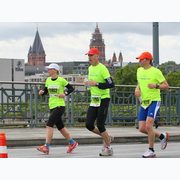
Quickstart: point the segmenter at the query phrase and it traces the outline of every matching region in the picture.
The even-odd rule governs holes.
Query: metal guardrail
[[[49,115],[48,100],[48,95],[41,97],[38,94],[39,90],[45,83],[23,82],[12,82],[0,81],[0,126],[10,125],[27,125],[33,127],[44,125],[47,120]],[[106,122],[107,125],[136,125],[137,121],[137,115],[140,105],[138,101],[134,96],[134,85],[116,85],[111,91],[111,99]],[[84,125],[87,109],[89,105],[90,101],[90,94],[86,87],[85,87],[80,83],[74,83],[75,91],[66,98],[66,111],[64,115],[64,118],[66,125],[73,126]],[[161,93],[162,99],[160,112],[157,118],[160,124],[167,125],[180,125],[180,87],[170,87],[169,91],[163,92]]]

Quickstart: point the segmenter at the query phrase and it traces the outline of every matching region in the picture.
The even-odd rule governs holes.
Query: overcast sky
[[[64,61],[72,61],[87,60],[85,54],[89,47],[91,37],[96,25],[96,22],[64,22],[30,23],[32,22],[22,23],[15,22],[9,23],[0,22],[0,58],[19,58],[24,59],[27,63],[27,55],[29,48],[33,43],[37,27],[46,53],[46,61],[49,62],[55,61],[59,62]],[[143,51],[148,51],[152,52],[152,22],[126,22],[98,22],[101,33],[102,32],[106,47],[106,59],[111,59],[114,52],[118,55],[121,50],[125,62],[136,62],[135,57],[139,55]],[[169,60],[176,61],[179,65],[180,61],[180,23],[176,22],[161,22],[159,25],[159,33],[160,37],[159,41],[160,47],[160,64]]]
[[[47,57],[47,61],[82,60],[88,60],[84,53],[88,51],[91,36],[95,28],[95,22],[99,22],[99,26],[104,38],[106,49],[106,58],[108,59],[112,57],[113,52],[119,53],[121,51],[125,61],[136,61],[135,57],[143,51],[152,51],[152,22],[156,21],[163,22],[172,22],[170,23],[160,23],[159,27],[160,35],[160,63],[170,60],[180,63],[180,23],[171,23],[174,22],[180,22],[179,5],[179,0],[167,0],[163,1],[151,0],[117,0],[103,1],[93,0],[89,1],[83,0],[68,0],[64,1],[56,0],[3,0],[0,4],[0,58],[23,58],[27,63],[27,54],[30,46],[33,42],[37,26],[40,34]],[[112,174],[119,177],[119,169],[121,169],[121,177],[125,179],[133,179],[135,173],[139,172],[139,165],[144,172],[148,168],[154,167],[156,169],[164,165],[164,161],[158,159],[155,164],[153,161],[143,162],[145,166],[142,166],[137,158],[119,158],[115,158],[110,161],[115,164],[118,159],[118,166],[108,166],[108,173],[100,173],[97,171],[92,172],[97,178],[106,180],[112,178]],[[82,176],[78,176],[79,180],[84,179],[89,172],[89,168],[94,167],[99,170],[107,168],[105,161],[98,161],[94,158],[87,162],[86,158],[81,158],[70,162],[65,159],[61,159],[62,165],[52,159],[53,166],[52,171],[61,168],[62,172],[61,177],[66,178],[66,174],[70,172],[67,166],[71,168],[71,173],[77,173],[80,166]],[[16,177],[22,179],[19,174],[19,168],[25,172],[29,172],[29,168],[32,168],[32,163],[30,158],[26,160],[26,167],[22,162],[22,160],[18,160],[0,164],[1,174],[1,179],[8,177],[12,178]],[[51,173],[49,177],[47,173],[41,173],[44,169],[44,165],[42,161],[37,161],[33,164],[33,168],[39,170],[28,174],[29,179],[32,179],[35,173],[37,178],[49,179],[50,176],[53,179],[57,178],[55,173]],[[153,175],[158,179],[162,178],[165,180],[171,178],[172,174],[178,177],[179,175],[178,166],[170,166],[165,173],[159,173],[154,170]],[[102,22],[142,22],[140,23],[100,23]],[[50,23],[29,23],[31,22],[52,22]],[[73,23],[51,23],[56,22],[75,22]],[[3,22],[16,22],[14,23],[1,23]],[[129,168],[131,168],[132,173],[129,173]],[[29,22],[27,23],[16,23],[18,22]],[[180,158],[175,160],[180,162]],[[86,163],[86,167],[81,165]],[[85,22],[83,23],[74,23],[76,22]],[[8,172],[10,168],[12,173]]]

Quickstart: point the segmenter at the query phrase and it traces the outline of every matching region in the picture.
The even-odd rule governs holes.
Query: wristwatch
[[[159,89],[160,87],[160,85],[158,84],[156,84],[156,89]]]
[[[99,85],[99,83],[96,83],[97,88]]]

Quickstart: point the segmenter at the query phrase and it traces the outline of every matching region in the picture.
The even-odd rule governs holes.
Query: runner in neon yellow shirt
[[[62,120],[62,115],[64,114],[65,110],[65,102],[64,98],[72,92],[74,91],[74,89],[64,78],[60,77],[59,76],[59,66],[53,63],[48,66],[48,73],[50,77],[47,78],[45,85],[45,89],[39,91],[39,95],[42,95],[49,94],[49,100],[50,116],[46,125],[46,132],[47,132],[46,136],[46,140],[45,144],[38,147],[37,150],[46,154],[49,154],[50,145],[52,140],[53,134],[53,128],[55,124],[57,128],[64,137],[68,140],[69,144],[67,149],[67,153],[69,153],[73,151],[78,145],[78,143],[73,139],[72,139],[70,134],[64,125],[63,121]],[[64,89],[67,88],[66,90]]]
[[[66,86],[68,85],[68,83],[65,79],[61,77],[57,77],[57,79],[55,81],[50,78],[52,77],[48,77],[46,81],[45,86],[47,88],[49,96],[49,108],[52,109],[56,107],[61,106],[65,107],[65,102],[64,98],[59,98],[59,94],[63,94]]]
[[[99,63],[95,66],[90,65],[92,66],[90,66],[88,72],[89,72],[88,75],[88,80],[90,81],[92,81],[90,80],[95,81],[99,83],[106,83],[105,79],[111,78],[110,77],[110,75],[108,70],[103,64]],[[93,95],[97,95],[101,97],[101,99],[108,98],[110,98],[110,92],[109,88],[105,89],[101,89],[97,86],[91,86],[90,89],[91,93],[91,97]]]
[[[169,88],[169,86],[162,73],[159,69],[156,68],[151,65],[152,63],[153,58],[150,52],[143,52],[138,58],[142,67],[138,68],[137,73],[137,78],[138,84],[135,90],[135,96],[139,98],[141,103],[141,106],[138,117],[139,125],[139,131],[148,135],[148,137],[149,149],[144,153],[142,157],[148,158],[149,157],[155,157],[156,155],[154,151],[154,146],[155,136],[160,138],[161,143],[161,149],[163,150],[166,148],[168,139],[169,139],[169,135],[166,131],[166,133],[161,133],[153,129],[154,120],[155,120],[158,110],[159,112],[161,98],[160,95],[160,90],[165,90]]]
[[[110,98],[110,92],[109,88],[113,88],[114,84],[112,78],[111,78],[108,70],[104,65],[99,62],[99,57],[100,51],[96,48],[91,48],[88,53],[87,53],[89,57],[89,61],[91,65],[88,70],[88,81],[84,82],[86,86],[90,86],[91,98],[91,102],[87,113],[86,128],[94,133],[99,135],[103,138],[104,142],[104,145],[102,150],[99,155],[102,156],[111,156],[113,155],[113,151],[110,145],[112,140],[111,136],[110,136],[106,130],[105,125],[108,109]],[[97,119],[97,126],[96,128],[94,124]]]
[[[142,67],[138,68],[137,73],[137,79],[139,86],[139,87],[141,90],[141,96],[142,102],[147,100],[152,101],[161,101],[160,93],[160,89],[158,88],[150,88],[149,89],[148,84],[156,84],[158,85],[165,81],[165,79],[161,71],[158,69],[152,66],[147,69],[145,69]]]

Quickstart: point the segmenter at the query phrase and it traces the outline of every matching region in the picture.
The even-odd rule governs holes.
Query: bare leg
[[[150,117],[147,117],[146,123],[146,127],[148,135],[149,148],[154,148],[155,134],[154,129],[153,131],[153,127],[154,119]]]
[[[139,131],[145,134],[149,134],[147,132],[146,126],[146,122],[144,121],[139,121]],[[154,129],[155,137],[158,137],[158,139],[161,133],[159,131],[155,131]]]
[[[71,138],[70,134],[67,129],[67,128],[64,127],[64,128],[60,130],[60,133],[66,138],[64,139],[70,140]]]
[[[54,129],[52,127],[46,126],[46,143],[50,144],[52,140],[53,134]]]
[[[103,139],[106,145],[106,146],[110,146],[111,141],[108,133],[107,132],[106,130],[105,132],[101,133]]]
[[[95,127],[92,132],[100,136],[102,136],[98,129],[98,128]]]
[[[93,132],[98,135],[102,137],[104,141],[107,146],[110,146],[111,141],[108,133],[106,132],[108,131],[106,131],[102,133],[99,132],[98,128],[93,128],[95,129],[91,132]]]

